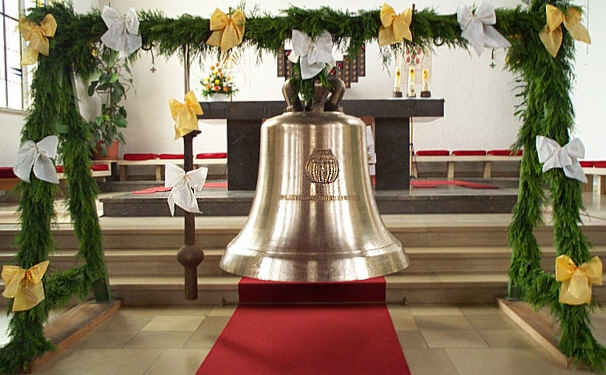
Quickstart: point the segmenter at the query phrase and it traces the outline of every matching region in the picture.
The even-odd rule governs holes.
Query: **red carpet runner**
[[[197,375],[233,374],[260,375],[297,375],[301,374],[360,375],[364,374],[391,375],[411,375],[388,311],[385,305],[385,279],[381,278],[351,283],[270,283],[246,278],[240,282],[240,299],[242,304],[237,309],[198,371]],[[292,296],[298,296],[297,302],[367,302],[360,304],[308,304],[290,305],[268,304],[295,302]]]

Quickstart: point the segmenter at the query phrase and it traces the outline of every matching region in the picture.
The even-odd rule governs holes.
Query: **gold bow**
[[[40,263],[26,270],[20,267],[7,265],[3,266],[1,274],[1,278],[5,285],[5,289],[2,295],[7,298],[14,298],[12,311],[15,312],[29,310],[37,305],[45,298],[44,289],[42,283],[42,279],[49,265],[49,260]]]
[[[381,26],[379,30],[379,45],[381,46],[390,45],[395,43],[402,42],[404,38],[412,42],[412,34],[410,30],[410,26],[412,21],[412,11],[411,7],[398,15],[393,8],[385,3],[382,7],[380,12]]]
[[[217,8],[210,19],[210,30],[213,32],[207,41],[208,45],[220,47],[221,51],[226,51],[242,43],[245,31],[245,14],[239,9],[229,16]]]
[[[588,30],[581,24],[582,15],[579,9],[574,7],[568,8],[565,13],[555,6],[548,4],[546,6],[546,17],[547,21],[543,30],[539,33],[540,39],[550,54],[555,58],[561,46],[563,39],[562,22],[573,39],[590,44],[591,40]]]
[[[571,305],[576,305],[589,304],[591,301],[592,293],[591,284],[602,285],[602,263],[599,257],[595,256],[592,260],[577,267],[573,260],[568,255],[561,255],[556,260],[556,280],[562,282],[559,298],[560,303]]]
[[[39,26],[24,17],[20,19],[18,27],[24,39],[30,43],[24,50],[21,65],[31,65],[36,63],[40,53],[46,56],[49,56],[49,42],[48,37],[54,37],[57,27],[56,21],[52,14],[47,14]]]
[[[195,95],[191,90],[185,96],[185,103],[182,103],[174,99],[169,100],[169,105],[172,117],[175,122],[175,139],[182,137],[193,131],[198,130],[198,122],[197,115],[202,115],[203,111]]]

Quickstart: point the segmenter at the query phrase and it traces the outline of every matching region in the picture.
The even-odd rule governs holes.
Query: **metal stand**
[[[195,215],[185,211],[184,224],[185,233],[184,238],[184,245],[179,251],[177,257],[180,264],[184,267],[185,289],[185,298],[189,300],[195,300],[198,296],[198,277],[197,268],[204,258],[204,252],[196,245],[195,226]],[[195,131],[184,136],[184,170],[187,172],[193,170],[193,139],[201,132]],[[190,58],[187,44],[184,48],[184,88],[185,93],[190,92]]]
[[[409,147],[409,171],[410,179],[416,178],[416,174],[414,172],[414,147],[413,145],[414,141],[414,137],[413,128],[414,130],[413,121],[413,117],[410,117],[409,122],[409,140],[410,138]]]

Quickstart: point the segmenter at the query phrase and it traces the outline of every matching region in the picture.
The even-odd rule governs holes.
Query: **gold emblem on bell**
[[[314,107],[311,112],[289,112],[269,119],[262,125],[259,172],[255,197],[247,222],[238,236],[229,243],[219,266],[227,272],[264,280],[287,281],[338,281],[361,280],[401,271],[409,265],[400,241],[387,230],[379,214],[372,190],[367,162],[365,124],[359,119],[337,111],[323,112],[324,102],[320,102],[322,108]],[[342,94],[334,93],[327,104],[334,103],[337,110]],[[288,108],[295,109],[301,106],[296,103],[291,103],[287,97]]]
[[[337,160],[330,150],[315,150],[305,165],[305,170],[308,177],[312,182],[319,184],[329,184],[335,182],[338,176],[339,168]]]

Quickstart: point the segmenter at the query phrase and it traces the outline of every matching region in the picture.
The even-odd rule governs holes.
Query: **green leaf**
[[[118,73],[113,73],[111,76],[109,81],[112,83],[117,82],[119,78],[119,77]]]
[[[65,135],[69,133],[69,126],[66,124],[62,122],[56,122],[55,125],[56,132],[61,135]]]
[[[88,94],[89,96],[93,96],[95,92],[95,88],[96,89],[99,82],[100,81],[92,81],[88,87]]]
[[[117,126],[121,128],[126,128],[127,126],[127,121],[126,119],[122,117],[119,117],[115,119],[114,122],[116,125]]]

